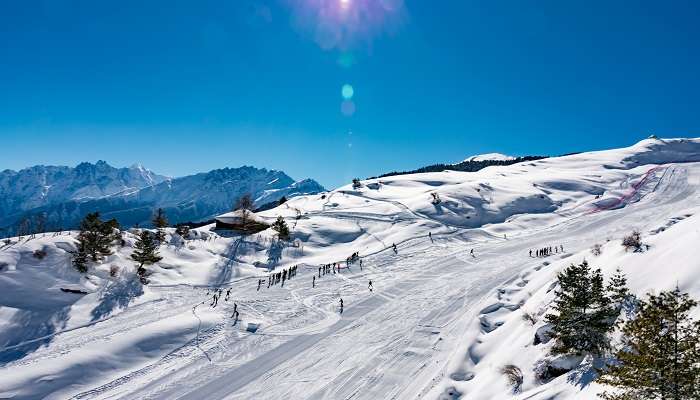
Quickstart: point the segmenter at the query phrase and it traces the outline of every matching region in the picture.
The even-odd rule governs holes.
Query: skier
[[[371,280],[369,280],[368,288],[371,293],[373,290],[373,285]]]
[[[321,272],[322,266],[319,266],[318,273],[319,279],[321,276]]]
[[[340,300],[340,313],[344,312],[343,311],[344,305],[342,297]]]
[[[393,251],[396,253],[394,254],[398,254],[397,247],[395,243],[393,243],[392,245],[393,247]]]
[[[226,293],[225,300],[226,301],[228,301],[230,295],[231,289],[232,288],[229,288]]]
[[[315,288],[315,276],[313,276],[312,279],[312,288]]]
[[[363,262],[361,258],[359,261],[360,270],[361,269],[362,271]]]
[[[532,249],[530,249],[529,252],[529,256],[532,257]]]
[[[237,315],[235,314],[238,314],[237,309],[237,303],[234,303],[234,308],[231,318],[235,318],[233,317]]]
[[[429,232],[429,239],[432,241],[430,242],[434,241],[432,239],[432,234],[433,233]]]
[[[474,249],[472,248],[470,251],[470,255],[473,257],[475,257],[474,253]]]
[[[258,279],[258,282],[257,291],[259,291],[261,286],[262,280],[260,279]]]

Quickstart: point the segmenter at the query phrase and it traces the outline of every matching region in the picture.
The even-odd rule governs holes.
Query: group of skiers
[[[223,294],[223,288],[220,288],[215,290],[214,291],[211,304],[209,305],[213,308],[216,308],[219,300]],[[238,304],[234,303],[234,312],[231,317],[234,318],[234,325],[238,319],[239,314],[237,310],[237,305]],[[232,288],[228,288],[226,291],[224,301],[228,301],[230,297]],[[211,290],[207,290],[207,296],[211,295]]]
[[[555,246],[557,245],[553,246],[545,247],[535,250],[534,253],[535,257],[547,257],[547,256],[561,252],[563,253],[564,249],[563,245]],[[529,250],[529,256],[533,258],[533,250]]]
[[[272,285],[277,284],[281,282],[281,286],[283,287],[286,280],[290,279],[296,275],[298,265],[294,265],[288,269],[284,269],[280,272],[275,273],[271,273],[268,277],[268,289]],[[262,283],[262,279],[259,279],[258,284],[258,291]]]

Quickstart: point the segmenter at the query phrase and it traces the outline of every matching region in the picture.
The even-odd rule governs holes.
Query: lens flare
[[[356,106],[352,100],[346,100],[341,103],[341,112],[344,116],[348,117],[353,116],[356,110]]]
[[[393,34],[405,19],[406,11],[403,0],[287,0],[291,10],[293,25],[301,31],[312,36],[316,43],[322,48],[326,50],[338,49],[345,50],[362,43],[371,44],[374,38],[386,33]]]
[[[342,86],[341,92],[342,96],[345,100],[349,100],[353,97],[354,93],[354,91],[353,87],[349,84],[346,84]]]

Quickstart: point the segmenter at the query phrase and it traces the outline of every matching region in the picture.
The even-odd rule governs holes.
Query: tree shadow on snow
[[[277,264],[278,264],[282,257],[282,252],[285,247],[283,241],[273,241],[267,253],[268,257],[268,261],[267,264],[270,269],[274,269]]]
[[[126,308],[133,299],[143,294],[143,287],[140,281],[135,276],[128,279],[121,279],[107,286],[101,294],[99,303],[91,312],[92,317],[91,322],[98,320],[110,315],[116,309]]]

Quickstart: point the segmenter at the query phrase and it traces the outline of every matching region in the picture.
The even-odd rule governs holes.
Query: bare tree
[[[254,204],[254,202],[250,193],[246,193],[237,199],[237,200],[234,207],[234,211],[239,210],[249,210],[247,211],[253,210]]]
[[[250,214],[254,207],[254,202],[250,193],[246,193],[237,199],[234,207],[234,211],[240,211],[241,217],[241,223],[244,229],[248,227],[251,218]]]

